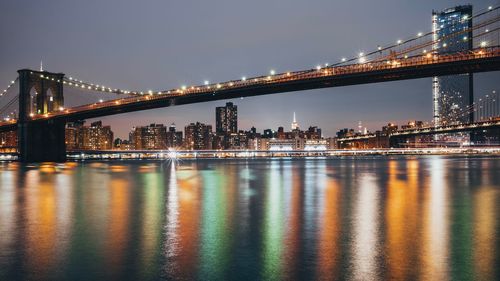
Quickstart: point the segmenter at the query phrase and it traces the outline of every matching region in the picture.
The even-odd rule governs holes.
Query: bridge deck
[[[31,117],[34,122],[55,119],[62,119],[66,121],[72,121],[123,113],[179,105],[226,99],[322,88],[400,80],[465,73],[493,71],[500,70],[500,46],[485,48],[479,48],[467,53],[460,53],[440,55],[428,53],[424,55],[359,64],[343,65],[303,71],[281,73],[276,75],[256,77],[243,80],[232,81],[206,86],[195,86],[184,89],[180,89],[124,98],[79,106],[43,115],[35,115]],[[0,123],[0,131],[16,129],[15,121]]]

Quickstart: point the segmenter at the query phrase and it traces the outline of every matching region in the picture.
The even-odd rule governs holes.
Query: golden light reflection
[[[482,187],[474,196],[474,235],[474,255],[475,277],[479,280],[495,280],[495,269],[499,268],[495,261],[495,249],[498,239],[496,231],[498,217],[497,215],[498,211],[496,202],[500,199],[500,194],[498,190],[490,187]]]
[[[130,207],[130,190],[129,181],[121,178],[112,178],[109,183],[108,187],[110,192],[109,195],[109,204],[106,246],[106,261],[108,270],[111,275],[119,273],[119,268],[123,266],[126,256],[126,249],[129,241]]]
[[[129,171],[129,167],[124,165],[110,165],[109,168],[110,171],[114,173],[123,173]],[[107,168],[107,166],[106,166],[102,168]]]
[[[72,177],[65,173],[60,173],[55,175],[55,183],[54,185],[56,205],[57,226],[56,237],[57,244],[56,249],[57,253],[56,256],[60,263],[66,259],[67,252],[70,245],[70,238],[72,234],[72,217],[74,216],[73,209],[74,204],[73,191],[70,187],[74,185]]]
[[[198,254],[200,217],[200,199],[201,183],[198,176],[185,179],[178,179],[179,189],[179,202],[178,209],[180,214],[182,214],[182,219],[178,221],[178,243],[179,249],[176,262],[178,266],[179,275],[177,277],[180,279],[188,279],[193,276],[192,268],[195,268],[198,261]]]
[[[321,280],[328,280],[335,279],[336,276],[339,276],[338,262],[340,255],[340,229],[341,225],[340,202],[341,188],[336,180],[331,177],[327,177],[325,183],[321,183],[324,185],[322,197],[322,208],[319,220],[318,244],[317,249],[318,256],[317,269],[317,277]]]
[[[412,271],[412,261],[418,260],[417,255],[417,251],[409,251],[419,239],[419,207],[418,176],[419,166],[417,160],[410,159],[404,163],[408,164],[406,170],[398,168],[399,161],[395,160],[389,160],[387,190],[386,212],[387,230],[387,250],[390,278],[398,280],[404,280],[409,278]],[[403,178],[406,174],[406,180],[399,178]]]
[[[448,211],[447,207],[448,201],[448,197],[447,192],[448,188],[446,180],[445,161],[440,158],[433,158],[430,162],[429,170],[430,176],[430,181],[425,188],[424,193],[422,244],[423,249],[421,255],[422,271],[421,275],[423,280],[449,280],[447,260],[448,262],[449,243],[448,238],[449,232],[447,223],[448,219]]]
[[[9,249],[14,246],[14,241],[16,237],[15,228],[15,223],[16,215],[18,210],[18,206],[16,203],[17,199],[18,189],[15,183],[16,177],[14,171],[6,170],[4,166],[0,163],[0,211],[0,228],[1,232],[0,239],[0,249]]]
[[[28,174],[24,191],[27,205],[26,211],[27,225],[25,234],[27,246],[26,248],[27,252],[26,254],[27,262],[31,267],[37,267],[39,276],[47,276],[53,266],[55,256],[56,242],[56,196],[54,188],[53,175],[42,175],[36,170],[31,170]],[[40,170],[45,169],[40,166]]]

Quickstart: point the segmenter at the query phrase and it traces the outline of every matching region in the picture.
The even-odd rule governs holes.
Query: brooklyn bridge
[[[3,120],[0,124],[0,132],[17,131],[19,160],[25,162],[54,161],[66,161],[65,136],[64,131],[67,122],[151,109],[226,99],[292,92],[305,90],[412,79],[459,74],[500,71],[500,41],[499,7],[491,7],[466,20],[473,22],[469,27],[437,39],[434,32],[420,33],[384,46],[377,46],[374,50],[310,69],[277,73],[273,71],[267,74],[254,77],[244,77],[216,83],[205,82],[198,85],[187,85],[172,89],[156,91],[148,90],[131,90],[112,87],[98,83],[80,80],[76,77],[42,70],[22,69],[17,71],[18,75],[0,95],[0,113]],[[493,118],[489,120],[475,120],[471,117],[469,123],[438,125],[431,126],[412,131],[394,132],[395,136],[444,133],[449,132],[465,132],[500,127],[500,120]],[[84,95],[88,92],[103,95],[99,99],[89,103],[69,106],[64,105],[69,93]],[[458,39],[469,43],[471,47],[468,51],[446,51],[447,45],[443,43],[448,38],[452,40]],[[473,115],[479,105],[471,104],[462,114]]]

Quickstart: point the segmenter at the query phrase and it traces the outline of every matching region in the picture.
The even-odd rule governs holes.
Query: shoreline
[[[169,160],[226,159],[270,159],[274,158],[278,159],[327,158],[357,157],[376,156],[420,156],[429,155],[458,156],[500,156],[500,147],[463,147],[461,148],[429,148],[407,149],[381,149],[347,150],[301,151],[228,151],[177,151],[171,150],[149,151],[71,151],[67,153],[67,161],[134,160]],[[0,154],[0,161],[17,161],[17,154],[13,153],[7,154]]]

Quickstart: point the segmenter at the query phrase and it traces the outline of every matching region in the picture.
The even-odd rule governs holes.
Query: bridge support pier
[[[27,122],[18,124],[18,136],[19,160],[26,163],[37,162],[66,162],[65,130],[65,122],[56,120],[49,120],[45,121]]]
[[[38,71],[26,69],[22,69],[18,71],[19,75],[19,108],[18,131],[18,144],[19,160],[22,162],[66,162],[65,129],[66,121],[52,118],[47,120],[40,119],[32,119],[32,116],[47,114],[57,110],[64,105],[63,89],[62,82],[65,74],[60,73],[53,73],[45,71]],[[34,89],[34,95],[30,92]]]

